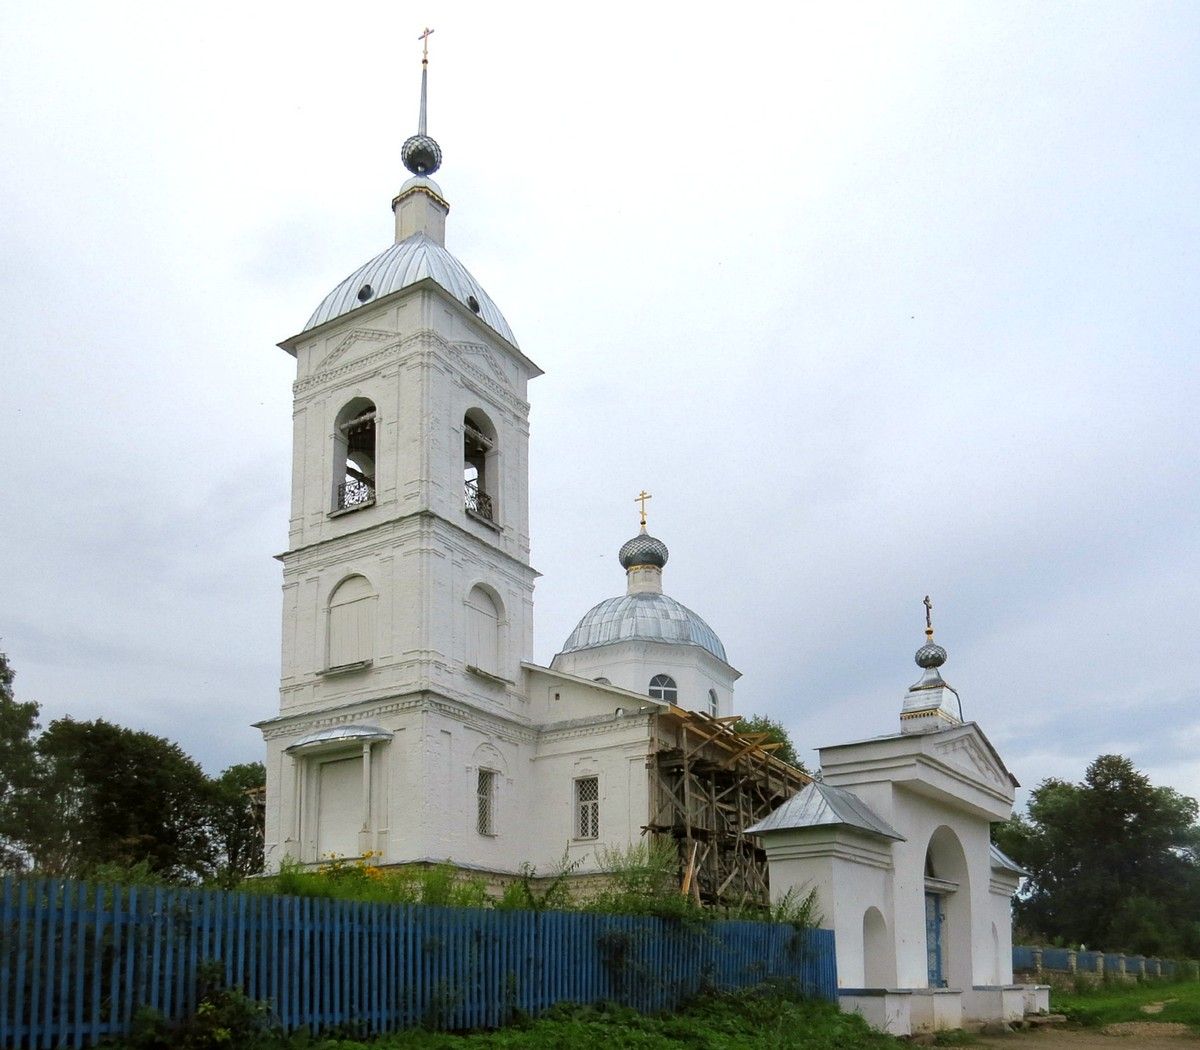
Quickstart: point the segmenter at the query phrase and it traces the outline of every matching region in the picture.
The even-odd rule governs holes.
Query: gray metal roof
[[[513,346],[517,346],[515,336],[499,309],[477,281],[454,256],[423,233],[417,233],[390,247],[352,273],[327,295],[311,316],[303,330],[307,331],[422,280],[429,278],[458,300]],[[369,286],[370,294],[360,300],[360,292]],[[478,306],[477,312],[471,304],[472,297]]]
[[[846,789],[813,781],[764,819],[745,831],[749,834],[760,834],[765,832],[827,826],[846,826],[903,842],[905,838],[897,832],[856,795]]]
[[[288,747],[288,751],[313,748],[325,744],[380,741],[391,739],[392,733],[378,726],[357,724],[351,724],[327,728],[310,734]]]
[[[1023,868],[1003,852],[994,844],[990,844],[989,849],[992,868],[1011,872],[1023,876],[1029,876],[1030,872]]]
[[[618,596],[599,603],[585,614],[564,644],[561,654],[632,640],[646,640],[697,645],[722,661],[727,662],[724,646],[716,634],[703,619],[674,599],[662,593],[645,592]]]

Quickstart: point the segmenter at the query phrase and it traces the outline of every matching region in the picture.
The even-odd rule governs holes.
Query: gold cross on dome
[[[652,498],[652,495],[643,489],[636,498],[635,496],[635,502],[640,502],[640,523],[642,527],[646,527],[646,500]]]
[[[925,607],[926,627],[927,634],[932,635],[932,628],[931,617],[932,603],[928,594],[924,598],[923,603]]]
[[[427,62],[428,56],[428,38],[434,31],[433,29],[426,27],[421,35],[417,38],[423,42],[423,62]]]

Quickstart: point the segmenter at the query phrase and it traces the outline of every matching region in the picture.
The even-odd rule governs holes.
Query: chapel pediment
[[[942,737],[935,745],[933,751],[937,758],[971,777],[1002,791],[1010,791],[1015,784],[1014,779],[982,732],[972,722],[961,727],[938,734]]]

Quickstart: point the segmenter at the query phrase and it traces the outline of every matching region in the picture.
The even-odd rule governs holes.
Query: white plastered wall
[[[790,891],[803,895],[815,889],[821,928],[834,930],[839,988],[862,988],[867,986],[863,920],[870,909],[878,909],[890,934],[894,915],[892,884],[893,876],[889,841],[844,827],[819,827],[776,832],[762,838],[769,860],[772,901],[778,903]],[[894,952],[880,964],[894,985]]]
[[[557,655],[552,662],[552,668],[584,678],[605,677],[614,685],[636,693],[647,694],[650,681],[656,674],[666,674],[675,680],[678,690],[677,706],[692,710],[709,713],[709,689],[717,693],[719,717],[734,714],[733,690],[740,673],[698,645],[641,640],[631,640]]]

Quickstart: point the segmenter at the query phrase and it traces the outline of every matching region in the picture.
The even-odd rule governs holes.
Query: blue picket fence
[[[11,877],[0,880],[0,1048],[80,1047],[128,1031],[136,1009],[146,1005],[177,1021],[195,1011],[199,970],[206,961],[219,962],[226,983],[270,1004],[282,1028],[318,1030],[349,1023],[370,1034],[421,1025],[457,1030],[500,1026],[517,1010],[534,1015],[557,1002],[616,1001],[648,1011],[668,1009],[704,987],[735,989],[775,979],[788,980],[810,996],[836,999],[833,932],[743,921],[688,925],[644,917],[393,905],[169,888],[142,888]]]

